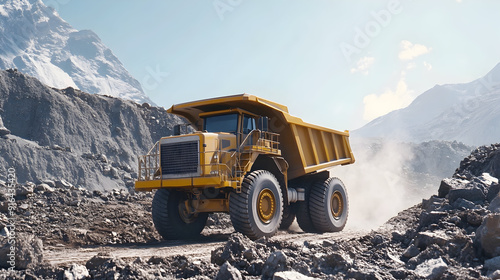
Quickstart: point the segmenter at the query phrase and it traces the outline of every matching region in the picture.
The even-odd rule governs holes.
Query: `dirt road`
[[[115,257],[132,261],[137,258],[147,259],[153,256],[169,257],[178,255],[182,255],[190,258],[196,260],[210,261],[211,251],[219,247],[223,246],[232,232],[232,229],[224,232],[213,232],[205,231],[200,239],[195,241],[163,241],[155,243],[143,244],[129,244],[98,246],[82,247],[78,248],[58,247],[48,247],[44,253],[44,258],[50,263],[57,266],[68,265],[74,263],[83,264],[97,254],[102,252],[109,253]],[[288,231],[281,231],[271,239],[297,243],[303,243],[306,241],[313,243],[319,243],[327,240],[332,241],[348,239],[364,235],[368,231],[356,231],[346,230],[341,232],[320,234],[304,233],[299,230],[295,231],[292,230]],[[296,226],[292,225],[292,228],[299,228]]]

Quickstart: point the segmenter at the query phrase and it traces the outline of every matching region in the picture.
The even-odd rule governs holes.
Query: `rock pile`
[[[89,94],[73,88],[59,89],[50,88],[34,78],[16,71],[0,71],[0,155],[0,180],[6,174],[9,167],[15,168],[18,182],[34,182],[47,178],[63,178],[76,185],[80,185],[92,190],[106,190],[131,188],[130,179],[137,178],[137,156],[147,153],[160,138],[172,134],[174,125],[184,122],[180,117],[167,113],[164,108],[153,106],[146,103],[141,104],[108,96]]]
[[[9,203],[6,191],[5,182],[0,182],[0,211],[0,234],[6,237],[9,233],[8,224],[14,223],[16,233],[31,233],[43,241],[44,246],[70,246],[97,245],[131,243],[143,243],[161,240],[153,226],[150,212],[151,208],[152,193],[130,193],[125,190],[114,190],[109,192],[91,191],[74,186],[64,180],[45,180],[36,184],[30,182],[16,185],[16,206],[13,212],[9,212]]]

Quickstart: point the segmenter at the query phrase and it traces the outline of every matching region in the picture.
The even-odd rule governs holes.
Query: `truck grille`
[[[185,142],[181,142],[161,144],[160,148],[161,158],[160,162],[162,171],[162,175],[169,177],[177,177],[197,175],[199,166],[199,152],[198,148],[199,146],[198,141],[189,141]]]

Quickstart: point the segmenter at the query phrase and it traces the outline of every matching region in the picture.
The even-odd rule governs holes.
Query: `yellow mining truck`
[[[155,227],[164,239],[184,239],[197,237],[205,226],[209,212],[229,212],[234,229],[254,239],[275,234],[279,228],[287,229],[296,217],[299,225],[306,232],[329,232],[342,230],[346,224],[348,213],[348,201],[346,189],[338,178],[330,178],[328,169],[334,166],[354,163],[354,157],[349,142],[349,131],[342,132],[306,123],[288,113],[287,107],[252,95],[242,94],[174,105],[167,111],[185,118],[195,129],[179,126],[174,127],[174,136],[161,138],[147,154],[139,157],[139,175],[134,187],[138,191],[151,191],[157,188],[152,205],[152,216]]]

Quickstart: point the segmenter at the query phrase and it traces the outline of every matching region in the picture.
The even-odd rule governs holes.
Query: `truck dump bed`
[[[280,147],[282,155],[289,164],[288,179],[293,179],[315,171],[320,171],[338,165],[353,164],[355,160],[349,142],[349,133],[326,128],[304,122],[300,118],[290,115],[286,106],[248,94],[237,95],[191,102],[172,106],[167,112],[183,116],[196,126],[198,130],[202,131],[202,119],[198,116],[202,113],[237,108],[242,109],[257,115],[270,117],[269,131],[280,134]]]

